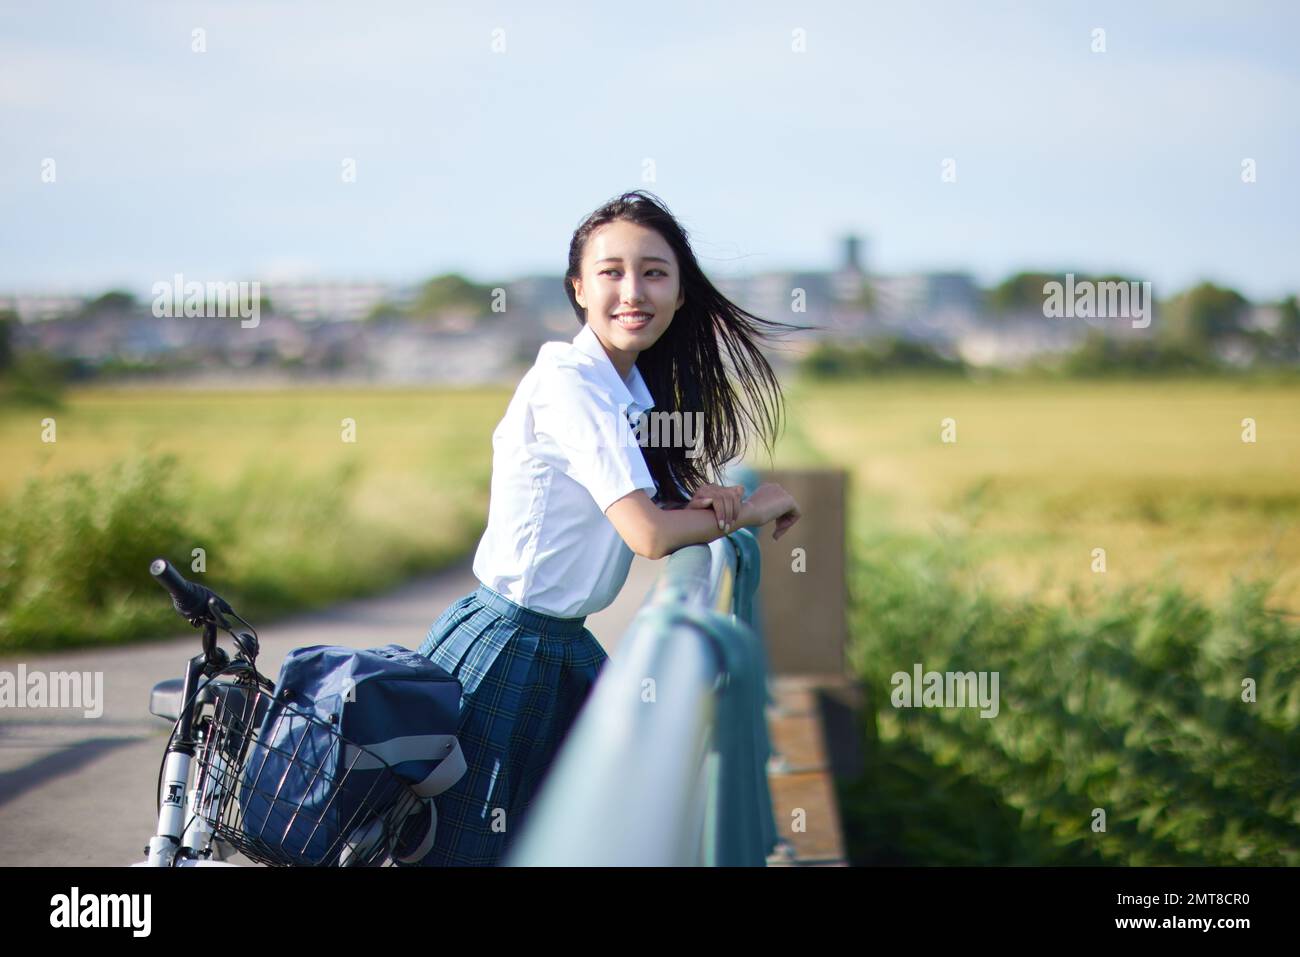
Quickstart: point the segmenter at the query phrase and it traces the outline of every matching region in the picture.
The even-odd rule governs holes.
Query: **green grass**
[[[919,545],[881,535],[870,541],[857,539],[851,568],[850,659],[868,698],[863,735],[867,771],[860,780],[839,782],[850,858],[856,863],[1214,865],[1300,863],[1300,745],[1300,630],[1266,607],[1266,590],[1260,585],[1239,585],[1222,605],[1212,608],[1178,588],[1133,588],[1113,597],[1100,609],[1012,600],[962,584],[963,542]],[[928,671],[998,672],[1000,713],[981,719],[977,709],[895,708],[890,699],[892,673],[909,672],[917,661]],[[1092,830],[1095,808],[1106,812],[1106,831]],[[1243,700],[1243,680],[1255,682],[1256,701]]]
[[[0,409],[0,435],[8,460],[0,512],[0,650],[108,644],[175,633],[179,621],[146,570],[152,557],[167,557],[186,575],[217,590],[255,624],[262,618],[380,590],[416,573],[441,567],[472,550],[486,518],[492,430],[510,396],[498,390],[217,393],[95,390],[68,393],[61,409],[11,405]],[[54,443],[41,440],[47,416],[54,419]],[[344,418],[355,420],[355,442],[344,441]],[[202,548],[207,569],[197,570],[193,550]]]
[[[868,700],[862,732],[866,771],[860,779],[837,781],[850,861],[860,864],[1300,865],[1300,688],[1300,597],[1299,388],[1286,382],[1195,380],[1088,382],[1040,380],[946,381],[934,378],[800,386],[789,393],[799,416],[778,465],[846,468],[851,473],[848,658]],[[928,671],[998,671],[1001,711],[991,719],[967,709],[893,708],[891,676],[918,662]],[[1258,443],[1241,443],[1241,418],[1257,420]],[[940,442],[940,421],[956,419],[957,443]],[[1106,548],[1107,571],[1093,571],[1091,549]],[[1242,700],[1244,679],[1255,681],[1256,701]],[[1106,830],[1092,829],[1098,807],[1106,812]]]
[[[852,508],[861,521],[900,533],[942,537],[968,533],[980,559],[969,570],[972,585],[981,580],[1012,597],[1060,601],[1077,588],[1102,601],[1131,584],[1158,587],[1174,582],[1207,601],[1228,598],[1234,579],[1271,581],[1273,607],[1300,616],[1300,384],[1273,381],[1180,379],[1144,381],[997,380],[985,383],[931,378],[800,385],[790,390],[791,440],[778,451],[778,466],[842,467],[850,471]],[[941,442],[941,420],[956,420],[956,442]],[[1256,421],[1257,442],[1242,442],[1241,419]],[[1106,572],[1093,571],[1094,548],[1105,548]]]

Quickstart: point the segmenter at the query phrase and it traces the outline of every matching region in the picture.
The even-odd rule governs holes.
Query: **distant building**
[[[968,364],[981,367],[1017,367],[1041,356],[1065,353],[1076,347],[1084,334],[1083,326],[1057,323],[1029,314],[998,323],[972,328],[960,335],[956,345],[956,353]]]
[[[1252,304],[1246,310],[1240,322],[1242,329],[1263,332],[1270,335],[1277,335],[1281,329],[1282,321],[1282,311],[1279,306],[1272,304]]]
[[[843,256],[840,265],[830,276],[830,290],[832,298],[837,302],[852,303],[859,303],[867,284],[867,274],[862,264],[862,241],[855,234],[844,238],[842,245]]]
[[[493,331],[502,331],[514,339],[513,353],[515,362],[527,361],[528,366],[535,360],[538,349],[545,342],[572,339],[581,328],[573,307],[567,296],[562,275],[541,275],[518,278],[505,284],[507,311],[503,317],[491,316],[479,327],[490,326]],[[479,368],[487,368],[485,361],[479,360]]]
[[[0,311],[13,310],[24,323],[47,320],[76,314],[90,301],[89,297],[64,294],[12,294],[0,296]]]
[[[270,281],[261,283],[262,294],[270,299],[273,310],[277,313],[301,321],[321,320],[328,321],[354,321],[364,319],[380,304],[386,302],[399,306],[413,299],[413,291],[382,282],[313,281],[277,282]]]
[[[290,377],[356,377],[364,381],[428,382],[510,382],[534,361],[542,342],[572,339],[580,327],[560,274],[523,276],[500,284],[504,298],[491,289],[495,313],[474,302],[411,318],[424,285],[372,281],[261,281],[261,290],[271,304],[256,326],[212,318],[154,318],[147,301],[85,317],[89,297],[58,293],[0,295],[0,309],[13,309],[23,321],[17,344],[95,363],[115,357],[151,366],[211,369],[267,367]],[[1118,339],[1150,338],[1158,331],[1159,313],[1145,330],[1119,319],[1049,319],[1032,302],[1019,313],[989,315],[983,292],[968,274],[949,270],[878,276],[867,267],[867,240],[852,234],[839,238],[835,260],[826,270],[781,270],[739,277],[711,277],[721,292],[748,312],[765,319],[811,328],[803,332],[781,332],[759,345],[775,366],[783,367],[821,342],[855,344],[891,336],[927,344],[943,356],[959,356],[976,365],[1010,365],[1073,348],[1091,328]],[[1256,306],[1242,324],[1248,330],[1277,330],[1282,316],[1275,307]],[[1224,362],[1249,362],[1250,343],[1243,339],[1222,345]]]
[[[982,312],[983,294],[969,274],[957,272],[939,272],[873,277],[871,281],[874,309],[888,317],[901,318],[938,313],[948,313],[969,316]]]

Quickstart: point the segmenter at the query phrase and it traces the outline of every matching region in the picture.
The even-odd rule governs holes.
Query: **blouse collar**
[[[634,419],[642,412],[654,407],[654,400],[637,366],[633,366],[629,382],[624,382],[589,323],[584,323],[579,333],[573,338],[572,343],[577,349],[594,359],[596,368],[607,382],[616,400],[627,406],[629,416]]]

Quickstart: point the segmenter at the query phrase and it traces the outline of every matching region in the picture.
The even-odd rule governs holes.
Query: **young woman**
[[[745,450],[743,422],[761,428],[770,454],[779,418],[780,385],[755,343],[759,325],[797,327],[756,318],[725,299],[703,275],[682,228],[657,198],[638,190],[618,197],[588,216],[572,237],[565,288],[582,328],[571,342],[545,343],[492,436],[494,454],[488,522],[472,566],[481,586],[449,607],[431,628],[420,652],[460,679],[464,692],[458,735],[469,768],[459,783],[439,796],[436,839],[425,865],[486,865],[498,863],[523,825],[527,809],[608,656],[584,624],[587,615],[609,606],[625,582],[633,552],[656,560],[688,544],[707,543],[739,528],[773,523],[777,539],[801,517],[799,507],[782,487],[767,482],[742,502],[743,486],[723,487],[709,481]],[[634,433],[640,414],[651,408],[703,421],[702,442],[640,446]],[[728,371],[739,381],[745,401],[732,389]]]

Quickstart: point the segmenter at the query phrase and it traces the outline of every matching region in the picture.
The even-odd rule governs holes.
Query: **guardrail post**
[[[778,541],[772,541],[770,526],[765,526],[757,537],[761,553],[762,576],[759,591],[762,621],[760,633],[766,642],[771,676],[806,675],[845,676],[847,669],[845,649],[847,641],[846,522],[846,471],[820,469],[816,470],[770,470],[762,473],[762,480],[782,484],[800,504],[803,517]]]

